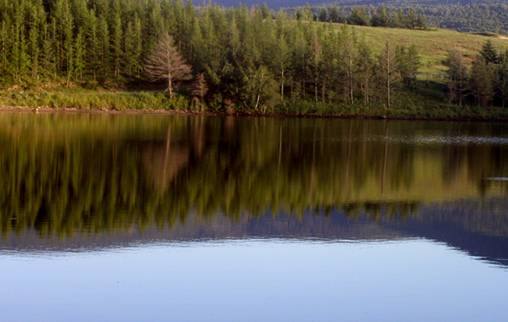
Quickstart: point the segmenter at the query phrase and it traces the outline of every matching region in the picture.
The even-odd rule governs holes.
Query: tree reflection
[[[35,228],[41,236],[68,236],[76,232],[123,231],[132,227],[171,226],[195,213],[202,221],[222,213],[233,220],[245,215],[257,216],[270,212],[274,214],[282,212],[301,217],[308,210],[344,209],[350,218],[367,213],[372,220],[416,216],[419,204],[491,196],[506,196],[506,185],[487,182],[485,177],[508,175],[508,151],[504,144],[465,142],[447,142],[445,137],[457,134],[478,137],[490,137],[501,134],[498,126],[442,123],[299,119],[82,115],[33,115],[5,114],[0,117],[0,228],[3,236]],[[440,138],[425,141],[421,138]]]

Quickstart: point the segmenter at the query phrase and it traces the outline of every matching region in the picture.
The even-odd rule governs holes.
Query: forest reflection
[[[125,231],[134,227],[170,227],[191,217],[206,220],[221,215],[231,220],[282,213],[299,219],[309,212],[325,215],[339,209],[352,218],[365,215],[371,220],[378,220],[421,215],[419,209],[423,205],[470,199],[475,200],[502,197],[508,195],[508,184],[490,178],[508,176],[508,133],[501,124],[342,120],[161,116],[72,115],[3,113],[0,117],[0,227],[2,236],[36,230],[40,236],[66,237],[75,233]]]

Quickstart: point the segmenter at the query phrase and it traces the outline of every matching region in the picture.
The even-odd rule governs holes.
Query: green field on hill
[[[396,45],[402,45],[407,46],[414,45],[417,49],[421,56],[421,60],[420,79],[433,80],[435,81],[444,82],[443,78],[445,69],[443,62],[448,51],[454,49],[459,50],[470,63],[486,41],[490,40],[498,49],[503,51],[508,48],[508,38],[501,36],[491,36],[460,32],[446,29],[416,30],[393,28],[358,26],[352,27],[359,32],[360,37],[365,37],[365,39],[374,49],[379,51],[383,48],[384,44],[388,41]]]

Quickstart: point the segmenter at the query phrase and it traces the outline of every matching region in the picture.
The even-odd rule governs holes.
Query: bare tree
[[[167,89],[170,97],[174,97],[173,81],[187,80],[191,78],[191,66],[187,64],[184,58],[183,58],[174,44],[174,40],[170,34],[164,33],[160,38],[152,52],[148,57],[145,64],[145,74],[153,81],[167,80]]]
[[[392,48],[390,43],[386,42],[384,49],[379,57],[378,67],[379,79],[384,88],[386,101],[386,108],[389,109],[391,108],[392,98],[392,94],[395,83],[399,80],[399,76],[396,63],[395,51]]]

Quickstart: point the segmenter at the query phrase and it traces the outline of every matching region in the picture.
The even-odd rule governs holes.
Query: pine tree
[[[25,6],[25,2],[21,2],[20,4],[14,6],[14,24],[13,33],[12,56],[13,74],[15,80],[19,82],[21,79],[21,77],[25,75],[30,65],[28,49],[26,37],[26,29],[24,24]]]
[[[99,63],[97,73],[100,80],[104,82],[108,79],[111,73],[110,64],[109,38],[109,30],[107,22],[104,17],[99,17],[98,20],[97,41],[98,41],[98,56]]]
[[[85,38],[86,48],[86,74],[91,75],[92,81],[96,82],[99,68],[100,64],[100,46],[98,34],[98,24],[96,15],[93,9],[88,15],[85,21],[84,29],[86,34]]]
[[[56,78],[57,74],[57,61],[58,59],[56,50],[57,46],[57,30],[56,21],[52,20],[50,24],[44,24],[43,31],[42,61],[41,65],[43,68],[46,74],[52,78]]]
[[[112,29],[111,50],[112,54],[114,75],[117,81],[120,79],[122,58],[123,54],[122,39],[123,36],[120,1],[119,0],[115,0],[113,8],[114,11],[113,16],[112,25],[111,23]]]
[[[481,57],[482,57],[487,64],[496,64],[499,62],[499,58],[496,50],[493,45],[492,41],[488,40],[489,41],[485,42],[480,52]]]
[[[498,69],[498,88],[500,96],[501,102],[502,107],[506,107],[506,104],[508,100],[508,51],[502,55],[500,59],[500,63]]]
[[[18,69],[18,77],[26,75],[30,67],[30,56],[28,52],[28,46],[24,31],[22,32],[20,36],[19,44]]]
[[[5,76],[8,73],[9,69],[9,63],[8,56],[9,58],[8,52],[10,48],[10,39],[13,37],[9,37],[9,30],[8,28],[9,24],[6,18],[1,22],[0,29],[0,73]]]
[[[41,26],[45,21],[44,10],[41,3],[37,1],[32,7],[30,11],[31,16],[30,19],[30,29],[29,33],[30,51],[31,70],[32,74],[32,78],[37,79],[39,76],[40,50],[41,44],[41,38],[40,36]]]
[[[81,81],[83,80],[83,76],[85,69],[86,66],[85,59],[84,33],[81,31],[79,31],[76,37],[75,44],[74,55],[75,55],[73,59],[74,63],[73,68],[74,66],[73,74],[77,80]]]

